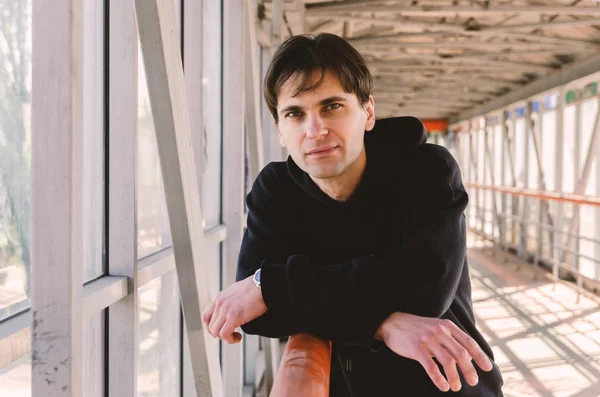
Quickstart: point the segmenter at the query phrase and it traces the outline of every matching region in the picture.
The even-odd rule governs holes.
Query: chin
[[[341,175],[342,171],[338,165],[334,166],[309,167],[307,172],[310,176],[314,178],[325,179],[335,177]]]

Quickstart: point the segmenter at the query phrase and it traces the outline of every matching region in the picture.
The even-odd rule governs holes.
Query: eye
[[[300,111],[293,111],[288,113],[284,116],[286,117],[290,117],[295,118],[293,117],[298,117],[302,114],[301,113]]]
[[[342,105],[338,103],[333,103],[326,106],[325,105],[325,110],[334,110],[342,107]]]

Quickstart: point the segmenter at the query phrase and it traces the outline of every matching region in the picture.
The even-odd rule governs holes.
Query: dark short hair
[[[373,79],[361,54],[342,38],[333,34],[321,33],[315,37],[309,34],[293,36],[285,41],[276,51],[266,74],[263,87],[266,103],[277,124],[278,121],[277,106],[277,99],[280,90],[287,80],[295,74],[300,77],[299,84],[294,96],[304,92],[309,92],[318,88],[322,82],[327,71],[331,72],[338,77],[345,92],[356,94],[361,104],[365,105],[369,100],[373,87]],[[310,85],[309,80],[316,71],[321,72],[321,77],[316,84]]]

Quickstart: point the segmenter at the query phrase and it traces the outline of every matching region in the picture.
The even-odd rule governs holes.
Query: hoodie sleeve
[[[452,156],[445,148],[435,145],[422,145],[414,154],[411,167],[415,167],[409,223],[401,245],[387,251],[353,259],[347,262],[316,266],[307,255],[296,255],[288,257],[286,262],[272,262],[266,261],[262,263],[262,291],[267,308],[280,312],[292,311],[307,315],[322,316],[335,315],[341,317],[366,316],[375,310],[385,313],[400,311],[422,316],[439,318],[448,310],[454,298],[466,261],[466,221],[463,213],[468,203],[468,196],[463,186],[458,165]]]
[[[278,304],[273,301],[281,299],[286,301],[296,298],[287,295],[287,280],[275,279],[266,281],[262,280],[263,297],[268,308],[264,315],[242,326],[242,330],[248,334],[256,334],[273,338],[284,337],[299,333],[310,333],[327,339],[376,350],[383,346],[382,342],[373,340],[378,328],[391,313],[383,310],[373,310],[369,313],[355,313],[351,315],[339,316],[334,313],[321,312],[320,314],[302,311],[288,304]],[[290,256],[292,249],[290,245],[293,240],[290,215],[284,208],[285,199],[273,165],[269,165],[260,173],[246,199],[248,209],[247,228],[243,237],[238,263],[236,279],[241,280],[250,276],[260,267],[267,269],[271,263],[289,263],[293,265],[295,256]],[[268,297],[264,296],[265,291],[278,291]],[[276,283],[279,285],[264,289],[267,283]]]

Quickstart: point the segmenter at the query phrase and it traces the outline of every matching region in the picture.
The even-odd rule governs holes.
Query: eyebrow
[[[331,96],[333,97],[326,98],[322,100],[318,103],[319,106],[323,106],[336,102],[347,102],[346,98],[339,96]],[[280,116],[288,112],[299,111],[303,110],[303,108],[299,106],[293,105],[284,108],[279,112]]]

